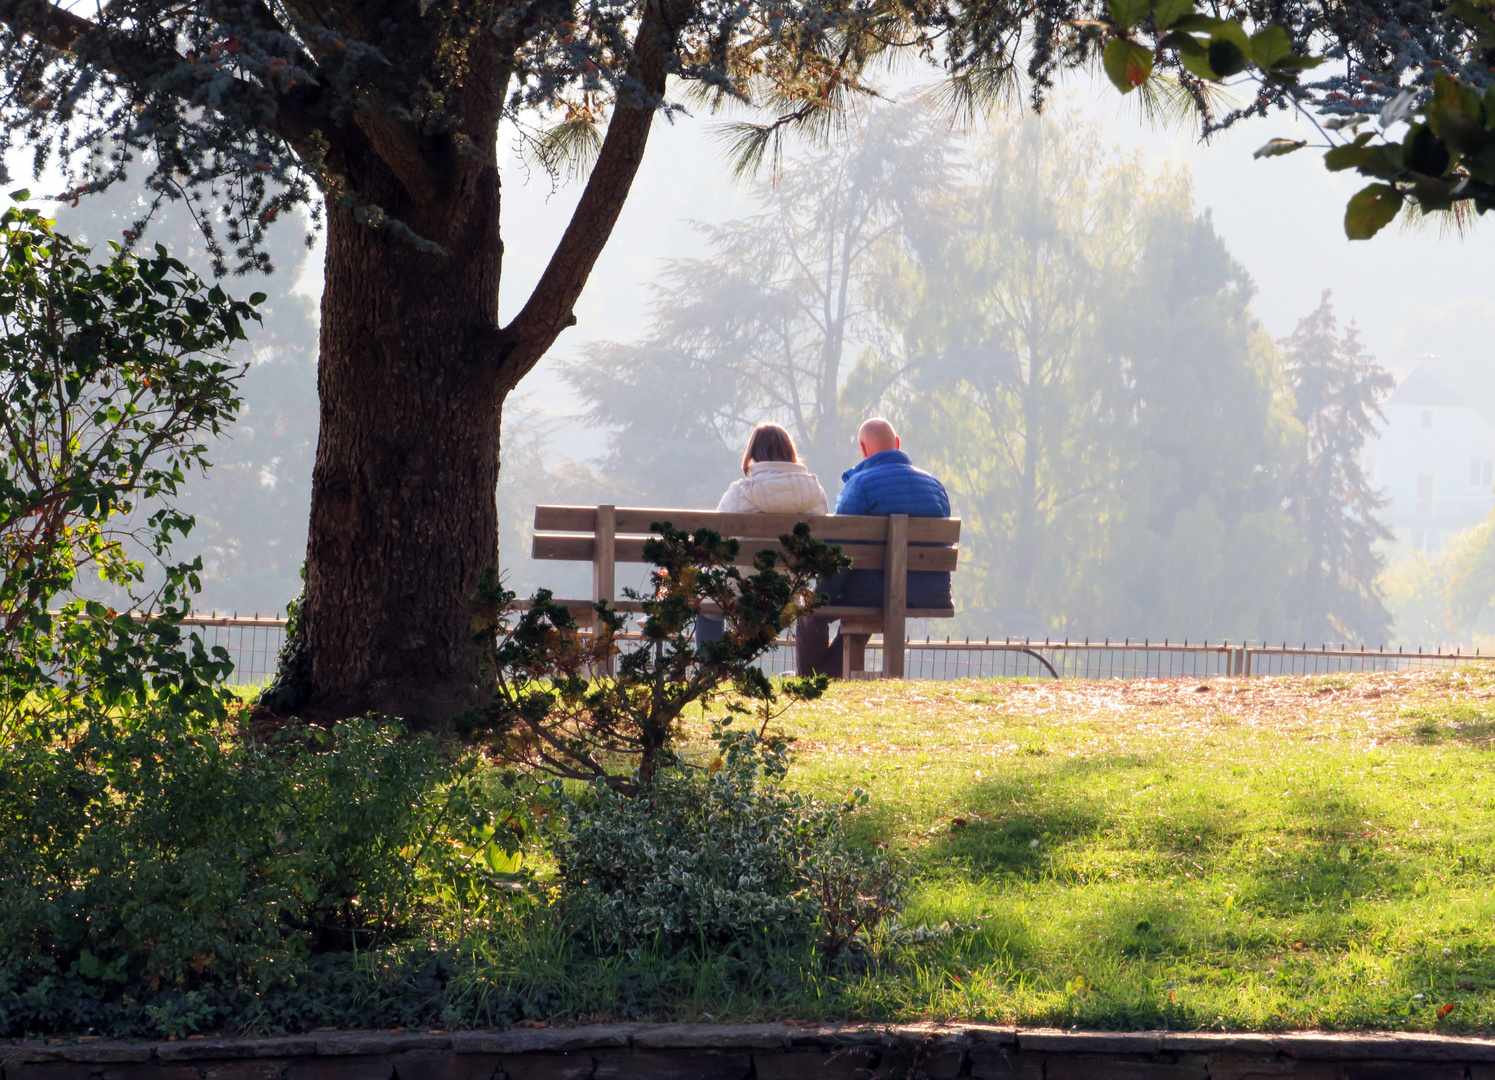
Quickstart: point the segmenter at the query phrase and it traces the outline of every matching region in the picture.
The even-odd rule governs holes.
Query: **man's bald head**
[[[884,418],[872,418],[867,420],[860,426],[858,434],[858,443],[864,457],[869,457],[877,453],[900,448],[900,441],[891,423]]]

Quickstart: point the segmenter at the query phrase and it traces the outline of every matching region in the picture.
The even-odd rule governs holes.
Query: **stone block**
[[[503,1059],[502,1055],[486,1054],[439,1054],[411,1053],[394,1057],[394,1068],[399,1080],[490,1080],[498,1074]]]
[[[582,1050],[627,1047],[634,1032],[644,1025],[595,1025],[586,1027],[566,1028],[517,1029],[501,1031],[461,1032],[451,1036],[452,1048],[459,1054],[473,1053],[516,1054],[543,1052],[556,1053]]]
[[[326,1056],[365,1056],[417,1051],[441,1052],[452,1049],[452,1037],[445,1035],[409,1034],[395,1034],[373,1031],[351,1031],[316,1036],[316,1054]]]
[[[503,1056],[500,1076],[507,1080],[589,1080],[596,1065],[596,1058],[588,1051],[572,1052],[537,1052]]]
[[[1017,1046],[1017,1028],[1010,1026],[970,1024],[961,1028],[961,1035],[974,1047]]]
[[[282,1080],[289,1063],[285,1059],[252,1058],[237,1061],[215,1062],[203,1062],[203,1080]]]
[[[189,1061],[213,1059],[287,1058],[313,1056],[317,1049],[317,1039],[309,1035],[248,1039],[215,1039],[156,1043],[154,1049],[156,1058],[161,1061]]]
[[[818,1052],[814,1051],[757,1054],[753,1057],[757,1080],[863,1080],[870,1072],[870,1067],[875,1060],[875,1055],[853,1051]]]
[[[65,1061],[96,1063],[142,1063],[150,1061],[152,1057],[152,1047],[148,1044],[133,1044],[103,1041],[71,1045],[65,1044],[60,1047],[60,1055]]]
[[[970,1052],[970,1076],[977,1080],[1043,1080],[1045,1055],[997,1049],[977,1049]]]
[[[682,1023],[644,1026],[632,1034],[633,1047],[643,1049],[775,1049],[788,1047],[790,1029],[782,1024],[699,1024]]]
[[[1168,1032],[1161,1036],[1161,1049],[1166,1052],[1201,1053],[1216,1055],[1221,1053],[1275,1055],[1275,1049],[1272,1036],[1268,1035],[1244,1033]]]
[[[394,1080],[395,1068],[395,1058],[385,1055],[363,1057],[355,1056],[321,1056],[292,1060],[284,1073],[285,1080]]]
[[[1063,1055],[1055,1054],[1050,1056],[1046,1071],[1046,1080],[1211,1080],[1205,1066],[1161,1061],[1138,1060],[1096,1055]]]
[[[1062,1054],[1135,1054],[1156,1053],[1162,1051],[1162,1032],[1064,1032],[1048,1030],[1018,1030],[1017,1035],[1018,1046],[1023,1049]]]
[[[1211,1057],[1208,1068],[1211,1080],[1341,1080],[1340,1066],[1325,1062],[1311,1062],[1278,1057],[1222,1054]]]
[[[752,1066],[752,1057],[745,1053],[699,1051],[642,1051],[629,1054],[611,1055],[600,1059],[594,1074],[595,1080],[748,1080]]]
[[[203,1080],[200,1068],[194,1065],[146,1063],[126,1063],[124,1064],[108,1064],[103,1067],[101,1075],[104,1080]]]
[[[1401,1061],[1371,1061],[1367,1062],[1349,1062],[1342,1066],[1343,1080],[1464,1080],[1466,1070],[1462,1064]]]
[[[937,1049],[923,1058],[918,1067],[921,1072],[931,1080],[952,1080],[960,1075],[966,1056],[963,1050],[955,1048]]]
[[[1495,1061],[1495,1041],[1412,1032],[1339,1034],[1314,1032],[1281,1034],[1271,1038],[1275,1049],[1291,1057],[1312,1060],[1375,1061],[1443,1061],[1450,1062]]]
[[[790,1043],[797,1047],[836,1047],[856,1045],[880,1045],[886,1037],[884,1028],[872,1025],[837,1025],[827,1024],[792,1028],[789,1032]]]
[[[29,1040],[3,1047],[0,1051],[0,1063],[15,1065],[26,1063],[37,1063],[61,1060],[60,1046],[54,1046],[34,1040]]]

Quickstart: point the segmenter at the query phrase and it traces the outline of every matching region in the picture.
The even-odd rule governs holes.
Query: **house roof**
[[[1467,396],[1460,396],[1450,389],[1425,366],[1420,366],[1407,375],[1399,384],[1387,400],[1388,405],[1447,407],[1473,407]]]

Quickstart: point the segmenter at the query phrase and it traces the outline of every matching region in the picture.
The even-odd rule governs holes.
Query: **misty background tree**
[[[1300,321],[1293,334],[1282,342],[1298,418],[1306,435],[1306,451],[1293,473],[1288,505],[1307,545],[1306,558],[1292,591],[1296,616],[1308,640],[1384,641],[1391,623],[1376,581],[1385,558],[1374,545],[1393,536],[1374,514],[1386,501],[1369,484],[1360,463],[1360,452],[1378,420],[1384,420],[1379,405],[1395,384],[1365,351],[1352,324],[1341,335],[1327,289],[1318,308]]]
[[[237,384],[242,403],[237,416],[206,454],[207,472],[189,477],[174,498],[175,509],[196,519],[189,546],[203,558],[198,609],[245,614],[274,614],[301,589],[299,574],[305,558],[307,511],[317,430],[316,373],[318,330],[314,299],[296,290],[311,252],[292,228],[268,233],[264,250],[277,270],[253,281],[268,297],[257,309],[263,318],[245,341],[237,342],[227,355],[248,369]],[[99,250],[152,210],[145,192],[134,184],[121,184],[56,211],[59,230]],[[155,208],[149,242],[163,244],[181,261],[205,273],[210,260],[201,232],[180,203]]]
[[[844,382],[859,349],[877,349],[884,327],[873,310],[879,268],[894,250],[929,242],[939,191],[954,180],[950,129],[917,105],[884,105],[870,109],[853,136],[786,161],[751,188],[760,210],[748,217],[714,225],[696,224],[708,243],[708,255],[669,262],[656,289],[649,334],[637,343],[597,342],[564,372],[585,408],[586,423],[609,430],[609,452],[599,471],[609,490],[647,505],[713,505],[738,472],[731,459],[753,426],[764,419],[779,422],[791,432],[801,455],[834,500],[866,391],[845,400]],[[656,407],[664,386],[669,386],[671,408]]]
[[[827,484],[856,458],[849,434],[866,413],[882,409],[897,420],[915,461],[943,478],[964,521],[955,627],[973,633],[1282,638],[1308,633],[1309,609],[1297,594],[1311,553],[1292,499],[1311,469],[1306,431],[1328,422],[1317,400],[1296,401],[1287,361],[1250,312],[1255,286],[1198,209],[1186,177],[1153,173],[1090,126],[1029,118],[966,140],[949,137],[941,157],[947,177],[885,243],[869,246],[854,271],[859,350],[839,364],[842,443],[817,470]],[[687,486],[693,505],[712,505],[737,470],[740,431],[761,419],[784,417],[782,396],[764,390],[784,368],[782,351],[722,345],[782,341],[786,304],[742,302],[743,289],[712,286],[741,280],[738,247],[670,266],[654,324],[637,343],[598,346],[569,372],[590,408],[586,418],[612,432],[606,453],[592,465],[600,489],[665,503]],[[809,181],[835,185],[844,167],[820,152],[783,165],[797,205],[818,203]],[[1330,488],[1310,495],[1323,520],[1352,521],[1360,511],[1347,488]],[[712,236],[776,236],[761,213],[715,229]],[[1373,559],[1348,566],[1346,584],[1370,596],[1379,566]],[[673,420],[648,404],[678,394],[689,402]],[[1352,440],[1314,451],[1334,456],[1359,452]],[[834,151],[848,161],[864,153],[853,141]],[[805,317],[806,341],[817,345],[819,324]],[[935,114],[925,113],[908,130],[932,128]],[[779,193],[766,185],[758,196],[770,208]],[[869,145],[881,138],[873,118],[864,135]]]
[[[1288,557],[1290,527],[1273,498],[1292,449],[1264,335],[1248,309],[1253,286],[1193,203],[1186,179],[1153,175],[1087,125],[1064,128],[1036,117],[997,132],[981,147],[974,182],[951,194],[952,238],[931,260],[901,269],[906,288],[890,315],[897,321],[907,376],[889,399],[923,461],[946,480],[969,521],[961,608],[966,626],[1004,632],[1260,636],[1281,625],[1281,597],[1258,582]]]

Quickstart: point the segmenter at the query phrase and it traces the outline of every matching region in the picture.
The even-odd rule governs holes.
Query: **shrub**
[[[507,610],[515,595],[500,586],[491,570],[474,602],[478,638],[488,646],[494,691],[488,703],[457,718],[459,734],[509,762],[558,777],[589,782],[599,778],[622,792],[650,782],[656,770],[678,764],[674,746],[685,710],[729,688],[767,719],[787,701],[814,699],[828,686],[824,676],[771,681],[754,665],[775,643],[780,632],[824,602],[815,584],[851,564],[839,551],[813,539],[805,522],[780,538],[783,551],[758,551],[749,576],[735,566],[741,545],[705,528],[689,534],[657,521],[658,538],[644,542],[643,556],[654,565],[649,596],[625,590],[642,607],[641,645],[624,653],[618,645],[626,619],[604,602],[596,604],[597,632],[582,636],[571,613],[540,590],[511,629]],[[698,646],[690,632],[705,603],[719,609],[726,629],[722,639]],[[610,663],[616,666],[615,677],[593,678]]]
[[[406,738],[398,725],[368,720],[345,722],[334,734],[288,725],[271,745],[234,739],[194,718],[148,710],[125,719],[95,716],[65,739],[30,737],[0,747],[0,1029],[0,1035],[26,1031],[150,1025],[140,1010],[195,996],[202,1021],[236,1011],[298,978],[318,953],[387,946],[430,924],[427,899],[441,883],[483,871],[474,858],[492,831],[470,757],[455,759],[428,738]]]
[[[35,211],[15,205],[0,215],[0,740],[78,709],[103,711],[165,695],[193,710],[206,689],[230,671],[227,655],[184,640],[177,624],[196,589],[199,565],[167,562],[168,544],[191,529],[192,519],[167,505],[190,468],[205,467],[206,442],[232,420],[239,406],[235,381],[242,374],[221,353],[244,335],[243,323],[258,318],[252,307],[203,282],[158,246],[154,257],[138,258],[115,250],[100,264]],[[77,598],[49,611],[87,568],[109,589],[152,614],[138,619]],[[146,596],[143,554],[160,561],[163,578]],[[156,501],[157,510],[143,514],[145,502]]]
[[[896,909],[901,899],[900,875],[886,853],[859,853],[848,846],[841,820],[865,795],[834,807],[782,787],[789,761],[786,743],[766,740],[759,731],[734,732],[719,724],[715,731],[719,754],[704,771],[680,766],[660,770],[648,785],[628,794],[600,779],[575,796],[557,781],[552,788],[559,812],[553,840],[562,898],[578,925],[590,928],[604,942],[630,948],[645,942],[718,945],[754,940],[779,944],[814,944],[830,959]]]

